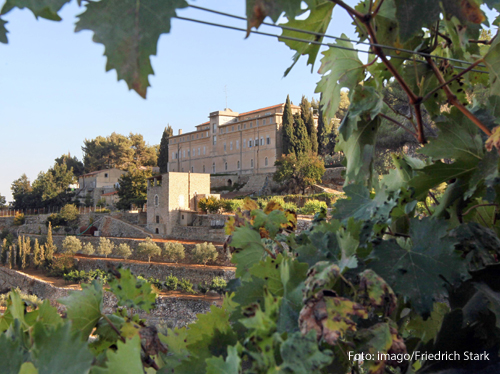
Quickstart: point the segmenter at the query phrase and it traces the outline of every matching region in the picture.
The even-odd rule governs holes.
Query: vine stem
[[[125,343],[126,341],[124,337],[123,337],[118,329],[113,323],[105,314],[101,314],[102,317],[107,321],[111,328],[115,331],[122,342]]]
[[[458,79],[467,73],[479,64],[485,61],[481,58],[468,67],[458,74],[449,80],[441,84],[428,93],[422,100],[422,102],[424,102],[428,99],[435,93],[452,82]]]
[[[379,12],[384,1],[385,0],[380,0],[375,10],[372,14],[372,18],[376,17]]]
[[[426,60],[436,76],[447,96],[449,102],[455,106],[459,110],[468,118],[487,135],[490,136],[492,135],[491,131],[473,114],[463,105],[459,102],[457,98],[452,92],[446,83],[441,73],[434,62],[431,57],[426,57]]]
[[[475,205],[470,208],[464,213],[461,215],[464,216],[468,214],[473,210],[480,207],[491,206],[495,206],[497,207],[499,205],[492,203],[488,204],[479,204]]]

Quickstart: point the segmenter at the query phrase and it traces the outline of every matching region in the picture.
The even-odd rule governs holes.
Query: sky
[[[42,19],[36,20],[31,11],[15,9],[3,17],[7,22],[9,44],[0,44],[0,194],[12,200],[10,188],[12,182],[25,173],[32,182],[40,171],[45,171],[54,164],[54,159],[68,152],[82,160],[82,141],[115,132],[127,135],[131,132],[142,134],[149,144],[159,144],[164,127],[170,124],[176,134],[179,128],[185,132],[206,121],[209,113],[226,107],[226,88],[228,107],[237,112],[244,112],[284,102],[288,93],[295,104],[299,103],[302,95],[312,98],[318,79],[319,57],[312,73],[303,56],[287,77],[283,77],[284,71],[290,66],[294,52],[275,38],[253,35],[245,40],[245,33],[173,19],[171,32],[160,37],[157,55],[151,58],[155,75],[151,76],[147,99],[143,99],[133,91],[129,91],[124,81],[117,82],[115,70],[105,72],[104,46],[93,42],[91,30],[74,33],[75,17],[85,9],[73,1],[60,11],[63,21],[55,22]],[[244,16],[246,3],[242,0],[197,0],[191,4]],[[178,16],[193,18],[246,28],[244,22],[190,8],[178,10]],[[354,36],[346,13],[339,9],[335,12],[330,32],[339,35],[343,32]],[[279,33],[278,29],[263,26],[258,30]]]

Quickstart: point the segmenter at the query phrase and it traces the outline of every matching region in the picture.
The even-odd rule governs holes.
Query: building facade
[[[227,109],[210,113],[208,121],[197,126],[195,131],[183,134],[179,129],[179,134],[169,138],[169,159],[168,170],[172,172],[183,172],[217,174],[231,173],[246,174],[254,174],[271,173],[276,170],[274,163],[282,153],[282,120],[285,103],[248,112],[240,113]],[[300,107],[292,105],[292,114],[300,113]]]
[[[109,169],[96,171],[82,175],[78,177],[79,189],[77,192],[76,197],[83,203],[87,195],[90,196],[93,205],[97,203],[103,195],[115,192],[119,185],[119,178],[126,172],[115,168]]]
[[[182,172],[170,172],[165,174],[155,176],[148,179],[147,194],[147,228],[153,233],[158,234],[164,237],[170,235],[173,229],[177,225],[181,225],[188,215],[197,211],[197,203],[199,198],[210,195],[210,174]]]

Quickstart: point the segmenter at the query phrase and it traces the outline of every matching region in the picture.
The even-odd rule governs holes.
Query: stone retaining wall
[[[229,269],[220,269],[209,267],[200,266],[192,267],[186,267],[154,263],[123,263],[125,268],[129,268],[134,275],[141,275],[147,278],[152,277],[163,280],[171,274],[179,278],[189,279],[195,285],[202,282],[211,282],[214,277],[221,277],[228,281],[234,278],[234,271]],[[108,261],[88,258],[77,258],[75,261],[77,269],[86,271],[98,269],[107,271],[109,265],[117,266],[123,264],[119,261]]]
[[[156,300],[156,307],[148,313],[141,311],[137,311],[140,317],[146,320],[149,325],[154,325],[162,329],[166,327],[182,327],[195,321],[197,314],[205,313],[209,311],[211,305],[217,304],[212,301],[203,299],[174,297],[158,296]],[[4,291],[18,287],[24,292],[28,294],[33,294],[37,296],[41,299],[49,299],[53,305],[57,306],[60,313],[64,312],[66,307],[56,302],[57,299],[68,296],[70,289],[55,287],[49,283],[19,272],[0,266],[0,290]],[[117,299],[111,292],[105,292],[103,299],[103,311],[108,314],[114,312],[117,307]]]
[[[224,229],[211,229],[210,227],[198,226],[175,226],[168,238],[174,239],[185,240],[202,240],[210,242],[224,242],[227,236]]]

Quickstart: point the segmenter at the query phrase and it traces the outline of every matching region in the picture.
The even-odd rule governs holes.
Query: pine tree
[[[169,124],[164,130],[161,140],[158,161],[158,165],[160,169],[160,173],[166,173],[168,170],[169,155],[168,144],[168,138],[172,136],[173,134],[173,130],[172,128]]]
[[[293,115],[291,110],[291,106],[289,96],[287,96],[282,121],[282,153],[286,155],[291,153],[295,153],[295,148],[296,142],[294,130],[294,120]]]
[[[305,125],[301,117],[298,114],[294,116],[295,121],[294,124],[294,133],[296,140],[295,149],[294,153],[298,155],[302,153],[309,152],[311,149],[311,145],[309,136]]]
[[[0,257],[0,260],[3,266],[7,264],[8,254],[8,250],[9,250],[6,237],[4,238],[2,242],[2,249]]]
[[[56,248],[54,244],[53,245],[52,230],[52,226],[50,221],[49,223],[47,237],[46,243],[45,246],[45,260],[48,262],[52,262],[54,251],[55,253]]]

